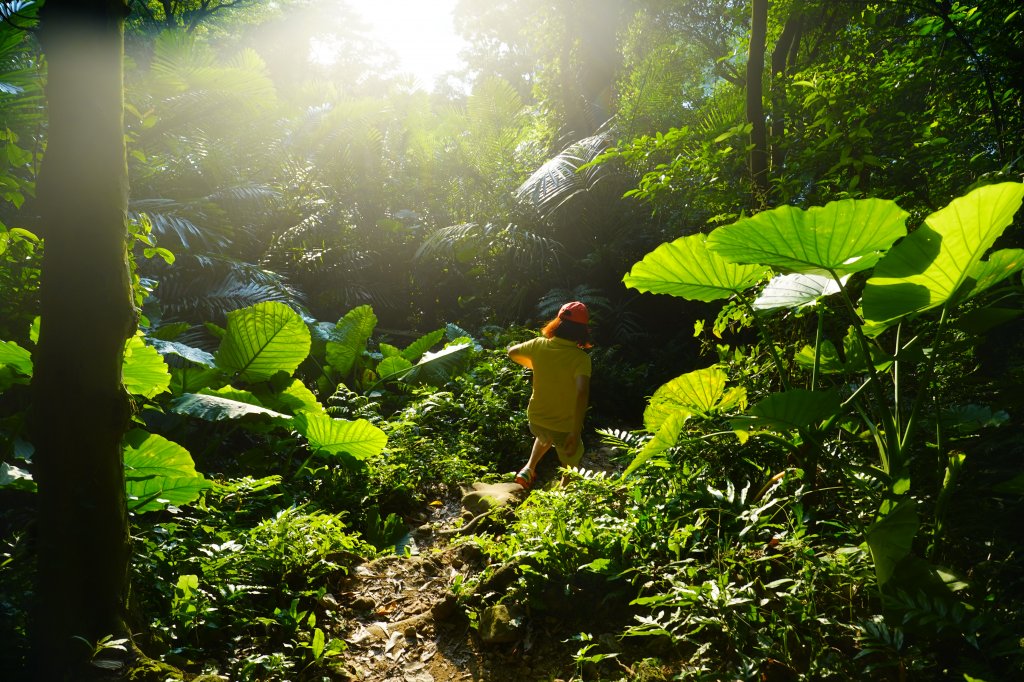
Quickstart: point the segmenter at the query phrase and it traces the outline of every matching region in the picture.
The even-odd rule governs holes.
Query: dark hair
[[[589,327],[588,325],[568,320],[562,319],[556,317],[548,322],[542,329],[542,333],[545,337],[550,338],[557,337],[575,342],[581,348],[589,348],[593,345],[591,341]]]

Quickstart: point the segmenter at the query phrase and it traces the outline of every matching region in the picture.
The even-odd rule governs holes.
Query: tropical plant
[[[804,211],[789,205],[761,213],[705,235],[693,235],[661,246],[636,265],[623,281],[642,291],[665,293],[701,300],[734,299],[765,336],[764,342],[775,362],[778,391],[755,399],[753,406],[732,418],[731,425],[741,438],[767,438],[784,446],[804,469],[809,483],[814,486],[819,465],[845,471],[848,478],[867,475],[880,486],[877,516],[866,532],[881,592],[890,596],[905,591],[955,603],[947,578],[914,555],[913,545],[920,528],[921,501],[935,484],[946,495],[963,454],[946,452],[942,437],[935,444],[939,453],[923,457],[926,420],[942,431],[936,374],[960,335],[954,327],[957,314],[969,301],[985,312],[984,295],[1024,268],[1024,250],[1010,249],[987,252],[1010,223],[1024,196],[1024,184],[1003,183],[980,187],[925,218],[924,224],[905,237],[906,214],[895,203],[877,199],[839,201]],[[683,395],[682,399],[653,398],[647,410],[665,413],[665,419],[647,424],[655,434],[632,467],[676,444],[694,407],[714,404],[722,398],[723,374],[713,383],[693,380],[694,372],[663,388],[660,393]],[[762,319],[773,310],[816,308],[819,323],[814,344],[801,349],[791,361],[779,355]],[[870,468],[845,459],[841,442],[861,439],[868,434],[878,456]],[[843,353],[827,337],[826,315],[842,315]],[[777,272],[754,298],[747,292],[772,271]],[[858,307],[855,302],[858,274],[868,272]],[[836,310],[822,303],[830,295],[840,299]]]

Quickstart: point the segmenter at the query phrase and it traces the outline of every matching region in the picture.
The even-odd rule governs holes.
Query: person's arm
[[[524,367],[532,370],[533,368],[531,358],[524,354],[521,349],[521,344],[509,348],[508,355],[511,360]]]
[[[581,437],[584,419],[589,401],[589,395],[590,377],[585,375],[579,375],[575,377],[576,389],[576,396],[574,410],[574,414],[573,431],[569,433],[563,448],[568,451],[572,448]]]

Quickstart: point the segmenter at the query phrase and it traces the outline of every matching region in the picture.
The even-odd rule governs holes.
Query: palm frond
[[[210,321],[222,323],[228,312],[264,301],[279,301],[301,311],[305,308],[303,294],[289,284],[283,276],[258,265],[221,256],[202,255],[178,259],[170,270],[160,278],[155,294],[166,321],[182,321],[197,323]]]
[[[477,258],[485,260],[508,259],[516,268],[544,270],[557,265],[559,251],[563,248],[559,242],[512,223],[501,225],[493,223],[463,223],[438,229],[432,233],[416,252],[415,259],[442,256],[464,261],[471,258]]]
[[[611,137],[606,132],[576,141],[560,153],[546,162],[531,175],[515,192],[516,198],[528,204],[544,217],[548,218],[567,202],[579,194],[590,190],[610,171],[602,165],[588,165],[612,145]]]
[[[230,244],[230,240],[225,236],[214,231],[200,227],[190,218],[178,213],[179,210],[185,210],[186,206],[172,199],[153,198],[132,201],[128,215],[131,220],[140,220],[144,216],[149,220],[158,244],[165,246],[175,253],[202,250],[222,249]]]
[[[611,303],[609,298],[603,295],[600,289],[584,284],[571,289],[563,288],[553,288],[543,295],[537,304],[537,312],[541,319],[551,319],[556,316],[561,306],[570,301],[580,301],[586,305],[594,318],[598,318],[610,310]]]

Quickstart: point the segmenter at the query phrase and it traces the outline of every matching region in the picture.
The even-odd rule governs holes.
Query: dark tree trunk
[[[754,206],[764,206],[769,188],[768,175],[768,152],[767,129],[764,112],[763,98],[764,58],[766,46],[768,7],[768,0],[752,0],[752,19],[746,77],[746,98],[747,120],[751,125],[749,163],[753,186]]]
[[[777,176],[783,168],[784,160],[782,140],[785,134],[785,116],[784,77],[791,69],[795,62],[805,17],[798,7],[792,11],[784,26],[781,34],[772,53],[771,63],[772,77],[771,95],[772,99],[772,109],[770,138],[771,148],[771,172]]]
[[[32,388],[31,422],[38,493],[38,581],[32,634],[35,675],[41,680],[82,679],[74,670],[91,652],[87,644],[107,635],[126,636],[125,614],[128,591],[129,545],[121,441],[131,411],[120,379],[124,342],[133,333],[136,317],[126,256],[127,173],[124,143],[122,61],[125,0],[48,0],[40,12],[40,39],[47,59],[48,143],[38,183],[41,231],[45,244],[40,295],[41,323]]]

